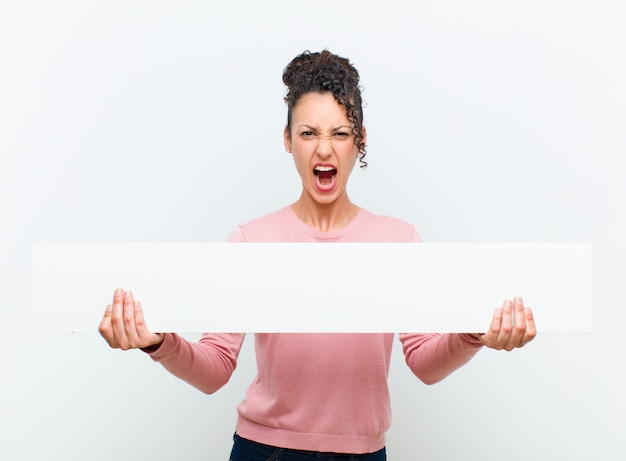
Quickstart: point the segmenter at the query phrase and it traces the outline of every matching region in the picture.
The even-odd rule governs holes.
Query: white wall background
[[[390,379],[395,419],[387,439],[391,460],[542,460],[625,459],[626,451],[621,440],[626,426],[626,377],[624,360],[626,227],[626,121],[625,8],[620,1],[440,1],[320,2],[5,1],[0,4],[0,360],[0,458],[10,460],[53,459],[75,460],[146,459],[227,460],[237,405],[255,371],[250,337],[231,383],[214,396],[206,396],[166,373],[141,353],[110,350],[97,334],[59,335],[30,333],[30,244],[35,241],[100,242],[223,241],[234,226],[294,201],[299,193],[297,176],[281,144],[285,117],[281,71],[290,59],[302,50],[327,48],[351,58],[362,74],[369,140],[369,171],[354,171],[351,187],[353,201],[376,212],[394,215],[416,224],[425,240],[451,242],[592,241],[595,253],[594,335],[541,335],[528,348],[508,354],[484,350],[471,363],[435,387],[424,386],[409,373],[396,346]]]

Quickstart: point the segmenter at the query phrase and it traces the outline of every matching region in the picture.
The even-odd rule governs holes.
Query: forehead
[[[315,92],[313,93],[308,93],[300,97],[293,110],[293,119],[296,124],[310,124],[351,125],[347,116],[345,107],[337,102],[331,92],[321,93]]]

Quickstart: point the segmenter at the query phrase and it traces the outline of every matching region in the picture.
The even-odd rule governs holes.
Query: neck
[[[346,194],[333,202],[328,204],[322,204],[314,200],[304,192],[303,192],[299,199],[290,206],[298,218],[308,225],[322,232],[326,232],[338,230],[344,228],[352,221],[359,211],[359,207],[351,202]]]

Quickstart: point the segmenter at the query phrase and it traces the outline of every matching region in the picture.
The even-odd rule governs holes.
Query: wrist
[[[147,353],[151,353],[155,352],[159,349],[163,342],[165,337],[165,333],[156,333],[155,336],[156,341],[154,344],[141,348],[141,350]]]
[[[470,338],[475,340],[481,343],[482,344],[484,344],[483,339],[484,333],[468,333],[468,335]]]

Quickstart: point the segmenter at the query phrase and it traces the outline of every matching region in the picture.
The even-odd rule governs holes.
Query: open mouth
[[[337,169],[331,166],[316,165],[313,170],[314,174],[317,178],[318,183],[323,186],[328,186],[333,184],[335,177],[337,173]]]

